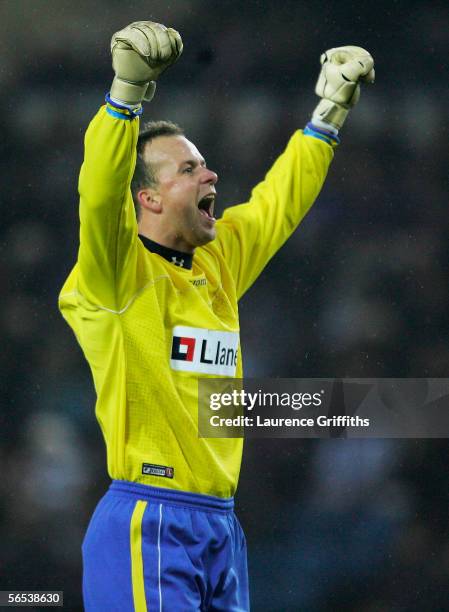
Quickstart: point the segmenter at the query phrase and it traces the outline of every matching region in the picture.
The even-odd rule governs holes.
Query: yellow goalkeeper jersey
[[[106,443],[108,472],[112,478],[226,498],[233,495],[237,485],[242,453],[243,439],[199,438],[197,424],[198,377],[243,377],[239,338],[238,301],[255,280],[269,260],[295,229],[318,195],[333,155],[332,147],[325,142],[297,131],[262,182],[255,187],[248,203],[228,208],[216,225],[217,239],[195,251],[191,269],[184,268],[147,248],[139,237],[130,185],[135,166],[139,119],[109,114],[104,105],[91,122],[85,137],[85,155],[79,178],[80,208],[80,243],[77,261],[61,290],[59,305],[64,318],[72,328],[90,366],[97,395],[96,414]]]

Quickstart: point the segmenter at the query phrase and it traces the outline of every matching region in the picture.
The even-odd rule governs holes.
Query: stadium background
[[[445,2],[377,2],[371,6],[353,2],[218,2],[60,1],[3,0],[0,4],[1,41],[1,179],[0,270],[3,289],[1,302],[0,589],[64,589],[67,610],[80,610],[80,543],[92,509],[107,485],[103,444],[93,413],[94,397],[90,375],[79,348],[57,310],[57,292],[75,258],[77,246],[77,176],[82,157],[82,135],[112,79],[108,46],[112,32],[137,19],[155,19],[181,31],[186,49],[180,62],[161,79],[155,102],[145,108],[145,118],[168,118],[181,123],[217,174],[220,207],[244,201],[296,128],[305,125],[316,102],[313,92],[322,50],[345,43],[367,47],[376,59],[377,83],[366,89],[343,131],[341,145],[317,205],[241,303],[241,328],[247,376],[447,377],[449,370],[448,321],[448,72],[449,18]],[[448,469],[446,440],[253,440],[247,443],[237,501],[238,513],[248,536],[253,610],[257,612],[398,611],[449,610]]]

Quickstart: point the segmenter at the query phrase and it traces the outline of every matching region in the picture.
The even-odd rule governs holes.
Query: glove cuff
[[[155,81],[149,81],[148,86],[143,99],[148,102],[152,100],[155,94],[156,89],[156,85],[157,86]]]
[[[147,94],[147,90],[149,89],[149,82],[139,83],[132,83],[116,77],[113,80],[110,91],[111,97],[121,101],[125,104],[130,105],[135,105],[140,104]]]
[[[344,123],[348,114],[349,110],[327,99],[322,99],[314,110],[312,117],[312,123],[325,123],[338,130],[340,130]]]

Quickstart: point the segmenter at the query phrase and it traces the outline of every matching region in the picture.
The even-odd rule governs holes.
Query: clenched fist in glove
[[[331,49],[322,54],[320,59],[322,67],[314,92],[322,99],[313,113],[312,123],[319,125],[323,123],[329,124],[338,130],[342,127],[350,108],[358,102],[360,95],[360,82],[373,83],[375,74],[374,69],[374,61],[369,52],[358,46],[345,46]]]
[[[110,93],[112,98],[129,105],[137,105],[144,99],[148,101],[152,99],[156,87],[155,80],[170,66],[178,59],[182,52],[183,46],[181,38],[178,32],[161,24],[149,21],[141,21],[132,23],[112,36],[111,45],[112,63],[115,74]]]

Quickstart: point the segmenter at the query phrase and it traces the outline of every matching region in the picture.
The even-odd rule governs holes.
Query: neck
[[[155,243],[172,250],[187,254],[193,255],[194,251],[194,248],[186,243],[185,240],[180,237],[167,232],[162,231],[142,219],[138,222],[138,231],[139,235],[144,237]]]

